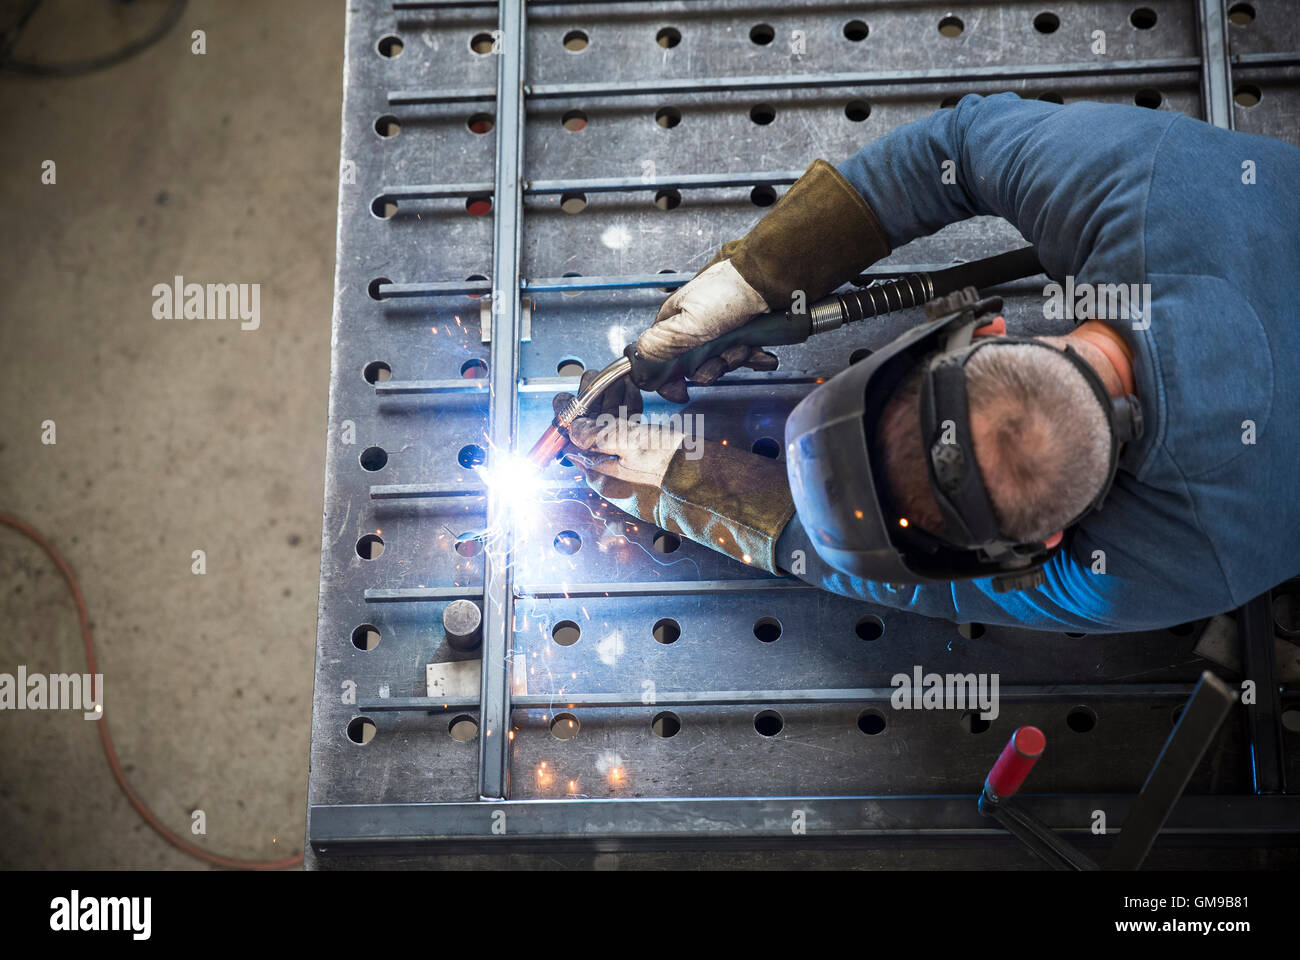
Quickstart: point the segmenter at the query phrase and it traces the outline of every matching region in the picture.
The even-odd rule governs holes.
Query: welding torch
[[[850,323],[917,306],[968,286],[983,288],[1042,273],[1036,250],[1032,246],[929,273],[911,273],[895,279],[878,281],[860,289],[828,296],[801,312],[781,311],[759,315],[739,327],[666,361],[651,361],[637,354],[634,343],[627,346],[623,355],[600,371],[583,392],[563,409],[528,454],[528,459],[540,469],[548,465],[565,448],[571,423],[588,412],[607,389],[629,374],[642,390],[655,390],[676,377],[689,375],[708,359],[735,345],[759,347],[799,344],[816,334],[832,331]]]

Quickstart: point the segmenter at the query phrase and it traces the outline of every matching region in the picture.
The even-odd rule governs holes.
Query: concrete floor
[[[16,514],[48,534],[81,579],[105,677],[106,715],[131,784],[165,824],[215,852],[243,858],[279,858],[303,851],[327,397],[345,4],[318,0],[191,0],[183,19],[160,43],[125,64],[77,79],[31,79],[0,73],[0,278],[0,511]],[[94,726],[76,711],[0,712],[0,868],[193,868],[202,864],[170,848],[140,821],[111,780]],[[75,611],[58,573],[34,545],[0,527],[0,673],[85,671]],[[26,58],[60,59],[104,52],[143,32],[165,5],[161,0],[47,0],[15,53]],[[155,320],[152,287],[178,275],[202,283],[261,283],[260,329],[242,331],[238,320]],[[207,836],[190,837],[193,811],[205,812]],[[206,54],[190,53],[192,30],[206,31]],[[56,444],[41,444],[44,420],[56,421]],[[190,572],[195,549],[206,551],[206,574]],[[56,184],[40,183],[45,160],[56,161]]]

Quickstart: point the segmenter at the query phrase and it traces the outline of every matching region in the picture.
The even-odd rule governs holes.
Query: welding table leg
[[[1280,720],[1282,713],[1276,671],[1271,592],[1265,592],[1240,608],[1236,613],[1243,671],[1246,679],[1253,681],[1255,702],[1246,706],[1246,716],[1252,755],[1253,788],[1256,794],[1278,794],[1286,792]]]
[[[1160,831],[1236,699],[1235,692],[1211,673],[1204,672],[1123,824],[1119,839],[1104,864],[1106,870],[1137,870],[1144,861]]]

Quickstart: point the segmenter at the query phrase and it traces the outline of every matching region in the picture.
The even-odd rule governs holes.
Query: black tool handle
[[[1028,247],[927,274],[912,274],[893,280],[877,282],[865,288],[826,298],[799,314],[787,311],[761,314],[739,327],[667,361],[650,361],[638,355],[633,344],[628,345],[623,354],[632,362],[630,377],[642,390],[657,390],[665,383],[678,377],[688,377],[707,360],[734,346],[765,347],[802,343],[814,333],[836,328],[843,323],[852,322],[919,305],[928,300],[967,286],[986,287],[1043,272],[1034,247]],[[833,304],[838,310],[827,310]]]

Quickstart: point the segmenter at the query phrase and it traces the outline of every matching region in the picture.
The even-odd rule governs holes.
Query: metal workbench
[[[308,828],[308,867],[449,865],[456,856],[507,855],[512,863],[617,865],[627,852],[648,851],[644,865],[721,863],[1034,865],[1033,859],[975,809],[982,778],[1013,728],[1032,722],[1048,736],[1025,806],[1086,846],[1097,809],[1117,828],[1202,668],[1238,683],[1240,675],[1194,654],[1204,621],[1157,633],[1088,637],[933,621],[841,598],[777,578],[627,518],[588,492],[574,468],[552,467],[553,493],[533,523],[495,537],[489,551],[466,535],[503,527],[504,505],[484,488],[477,466],[537,437],[550,420],[552,395],[608,363],[724,241],[740,236],[815,156],[837,162],[871,139],[971,92],[1142,104],[1300,143],[1300,29],[1293,3],[1172,0],[1007,3],[647,2],[350,2],[348,15],[332,365]],[[1300,800],[1300,712],[1272,668],[1273,608],[1267,596],[1236,617],[1249,669],[1265,694],[1257,708],[1236,707],[1171,818],[1152,864],[1297,862]],[[742,371],[692,395],[707,438],[779,454],[785,415],[814,384],[920,319],[916,310],[777,350],[781,367],[770,375]],[[893,711],[891,675],[924,672],[997,674],[1003,703],[991,722],[970,711]],[[867,272],[870,278],[975,259],[1024,244],[1008,223],[979,217],[910,244]],[[1008,326],[1027,333],[1062,332],[1042,316],[1042,277],[1005,288]],[[448,642],[442,613],[460,599],[482,610],[481,645],[465,651]],[[648,414],[683,413],[647,396]]]

